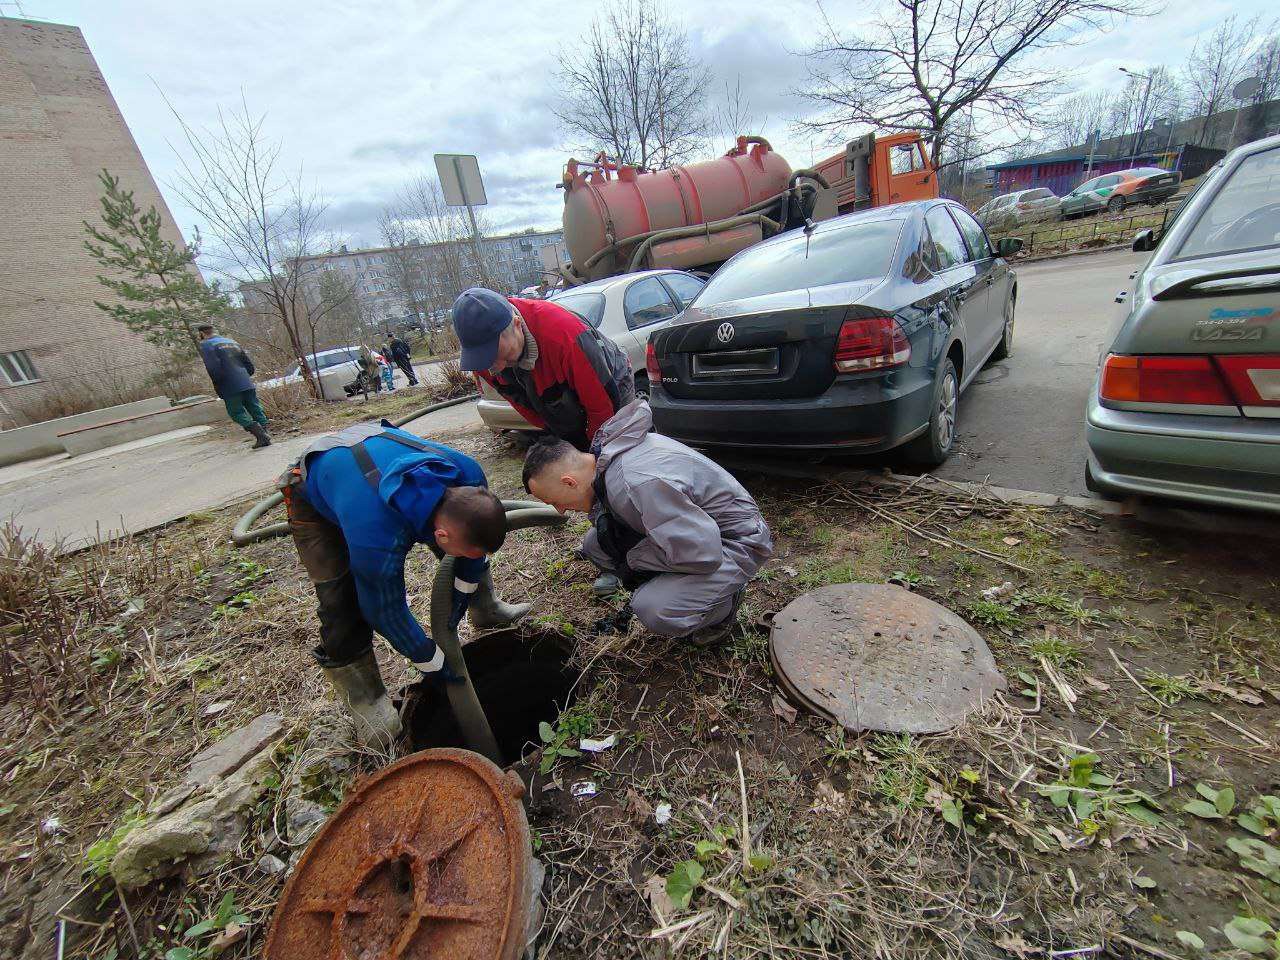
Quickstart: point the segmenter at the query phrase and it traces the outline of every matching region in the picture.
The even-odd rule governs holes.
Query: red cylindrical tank
[[[564,240],[577,273],[594,280],[625,268],[631,245],[618,254],[607,255],[591,266],[585,266],[593,256],[613,243],[657,230],[693,225],[735,216],[745,208],[785,191],[791,174],[790,165],[761,138],[739,137],[736,146],[719,159],[642,173],[632,167],[618,166],[599,156],[595,163],[581,166],[571,159],[565,170]]]

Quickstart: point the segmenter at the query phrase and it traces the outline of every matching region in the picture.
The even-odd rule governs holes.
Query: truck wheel
[[[913,463],[928,468],[936,467],[945,461],[953,449],[956,438],[959,385],[955,366],[950,358],[946,358],[938,370],[932,400],[932,410],[927,431],[905,446],[904,453]]]

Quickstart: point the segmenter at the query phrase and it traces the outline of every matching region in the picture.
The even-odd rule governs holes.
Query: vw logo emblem
[[[718,327],[716,335],[718,340],[722,343],[727,343],[731,341],[735,334],[735,329],[731,322],[725,322]]]

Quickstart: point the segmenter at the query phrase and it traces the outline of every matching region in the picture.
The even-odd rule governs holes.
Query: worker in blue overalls
[[[528,612],[529,604],[504,604],[494,591],[487,555],[502,547],[506,532],[505,512],[500,500],[489,491],[479,463],[452,448],[428,441],[385,423],[359,423],[313,442],[280,480],[295,546],[317,593],[321,640],[313,655],[354,718],[360,742],[386,749],[400,732],[400,721],[383,684],[372,648],[372,632],[382,635],[423,674],[447,682],[458,679],[446,665],[443,654],[409,610],[403,569],[408,551],[417,543],[426,544],[438,557],[455,556],[452,624],[455,628],[466,612],[477,629],[509,624]]]

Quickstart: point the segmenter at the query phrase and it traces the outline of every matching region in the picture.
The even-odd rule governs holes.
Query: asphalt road
[[[1092,387],[1097,361],[1120,308],[1113,301],[1118,290],[1129,289],[1129,277],[1148,256],[1123,250],[1049,260],[1018,266],[1018,298],[1013,352],[1008,359],[987,365],[960,400],[958,448],[935,475],[953,480],[986,481],[998,486],[1074,495],[1087,495],[1083,480],[1084,460],[1083,420],[1087,396]]]

